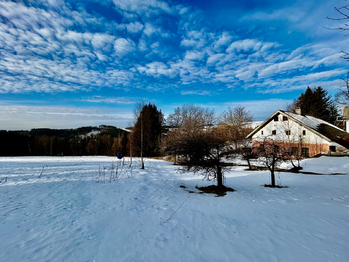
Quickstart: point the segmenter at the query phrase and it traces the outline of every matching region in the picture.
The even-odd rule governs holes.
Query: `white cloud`
[[[315,73],[311,73],[304,75],[293,77],[291,80],[291,82],[296,82],[301,81],[311,83],[313,83],[321,79],[325,80],[334,77],[339,78],[347,73],[347,70],[329,70],[331,71],[327,71]]]
[[[236,52],[246,51],[245,52],[252,50],[256,51],[256,50],[260,48],[261,44],[260,42],[254,39],[244,39],[246,40],[242,40],[234,41],[225,51],[229,53]]]
[[[171,78],[175,76],[175,71],[167,66],[167,65],[162,62],[154,62],[146,64],[146,66],[140,66],[139,65],[138,70],[140,73],[144,73],[151,76],[155,77],[166,76]]]
[[[208,37],[203,28],[201,31],[195,30],[191,30],[186,32],[186,34],[183,38],[180,44],[182,47],[191,48],[201,49],[205,47],[208,43],[207,37]]]
[[[135,104],[137,100],[137,99],[129,97],[110,97],[94,96],[94,97],[83,99],[79,100],[82,101],[84,101],[92,103],[98,103],[115,104],[125,104],[123,105]]]
[[[205,90],[189,90],[187,91],[181,91],[181,94],[184,95],[197,95],[206,96],[210,96],[212,92]]]
[[[162,13],[166,13],[170,14],[174,12],[175,8],[170,6],[170,5],[163,1],[153,0],[113,0],[114,3],[116,7],[123,11],[135,13],[141,16],[150,17],[161,14]]]
[[[135,45],[133,41],[129,39],[122,38],[118,38],[114,43],[114,47],[115,51],[118,56],[122,56],[133,51],[135,47]]]
[[[207,61],[207,65],[212,66],[214,65],[224,57],[224,54],[220,54],[222,53],[218,54],[213,54],[208,57]]]
[[[108,52],[112,51],[112,48],[115,38],[114,36],[108,34],[104,34],[96,33],[97,34],[93,34],[92,37],[91,43],[94,49],[97,50],[102,50],[100,51]]]
[[[293,102],[293,100],[291,99],[269,99],[265,100],[252,100],[242,101],[227,103],[224,104],[224,107],[231,107],[233,108],[239,106],[245,107],[246,110],[251,112],[254,121],[263,121],[265,120],[274,113],[278,110],[285,110],[287,105]]]
[[[133,23],[131,23],[126,25],[127,31],[130,33],[134,33],[132,34],[140,32],[142,29],[143,31],[144,25],[137,21]]]
[[[294,50],[275,42],[262,41],[255,38],[237,40],[239,36],[237,32],[217,30],[213,27],[209,27],[205,21],[203,13],[193,7],[181,5],[174,6],[164,1],[156,0],[114,1],[117,12],[123,16],[121,24],[113,20],[89,14],[82,5],[74,12],[68,4],[58,1],[48,2],[42,1],[40,5],[48,8],[39,8],[34,0],[29,8],[24,3],[0,2],[0,15],[7,20],[0,23],[0,93],[41,92],[60,92],[97,89],[106,87],[132,89],[135,85],[139,88],[147,89],[150,85],[159,88],[171,85],[180,89],[182,84],[221,84],[221,88],[235,87],[257,89],[259,93],[265,89],[269,92],[271,88],[287,91],[299,86],[307,81],[331,81],[336,77],[332,67],[336,66],[339,72],[345,71],[339,51],[346,47],[347,41],[339,41],[304,45]],[[272,15],[279,20],[277,11]]]
[[[185,55],[185,59],[192,60],[201,60],[203,59],[205,54],[203,52],[197,51],[187,51]]]
[[[91,126],[95,125],[98,126],[103,124],[112,125],[119,127],[126,127],[132,118],[132,111],[128,111],[108,109],[96,109],[84,108],[62,107],[38,106],[27,106],[11,104],[12,105],[0,105],[0,121],[2,125],[7,127],[6,130],[26,130],[34,128],[76,128],[84,126]]]
[[[233,38],[234,37],[227,32],[223,32],[222,35],[219,36],[218,40],[213,43],[213,48],[217,51],[223,51],[221,49],[228,45],[232,40]]]
[[[161,29],[159,28],[154,27],[151,23],[146,23],[145,25],[145,29],[143,31],[144,34],[149,37],[154,34],[157,33],[161,34],[159,33],[161,33]]]
[[[288,7],[283,9],[278,10],[274,10],[271,12],[256,12],[252,14],[249,14],[241,19],[242,20],[259,20],[263,21],[278,20],[287,20],[291,23],[296,23],[302,21],[307,14],[308,16],[308,12],[300,11],[300,8]]]

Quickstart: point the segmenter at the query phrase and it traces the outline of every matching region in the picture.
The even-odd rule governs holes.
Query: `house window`
[[[276,130],[272,130],[272,135],[276,135]]]
[[[262,144],[260,144],[259,149],[260,151],[264,151],[264,145]]]
[[[280,150],[279,146],[275,145],[274,146],[274,153],[278,153]]]
[[[307,135],[306,134],[306,130],[303,130],[303,136]]]
[[[286,135],[290,135],[291,133],[291,131],[289,130],[287,130],[285,131]]]
[[[262,136],[264,134],[262,129],[261,134]]]
[[[275,115],[273,119],[275,120],[273,121],[279,121],[278,116],[277,114],[276,117]]]
[[[309,157],[309,148],[302,148],[302,156],[307,157]]]
[[[336,152],[336,146],[330,146],[330,152]]]
[[[297,156],[298,154],[298,148],[296,147],[292,147],[291,150],[291,155]]]
[[[288,121],[288,117],[284,116],[283,117],[283,121]]]

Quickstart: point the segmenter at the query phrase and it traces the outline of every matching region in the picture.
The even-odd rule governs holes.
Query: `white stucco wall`
[[[283,115],[279,114],[278,116],[278,121],[272,120],[262,128],[258,132],[253,135],[252,140],[262,142],[266,138],[271,139],[276,141],[295,142],[300,142],[300,138],[302,143],[317,144],[329,144],[329,142],[313,132],[290,119],[289,117],[287,121],[283,121]],[[290,130],[290,135],[286,135],[286,130]],[[276,131],[276,135],[273,135],[272,132],[274,130]],[[305,131],[305,135],[303,135],[303,131]]]

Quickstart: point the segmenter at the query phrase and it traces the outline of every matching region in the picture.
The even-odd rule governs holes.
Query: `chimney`
[[[298,107],[295,109],[295,113],[299,115],[301,115],[301,109],[302,108]]]
[[[345,106],[343,110],[343,120],[349,120],[349,106]]]

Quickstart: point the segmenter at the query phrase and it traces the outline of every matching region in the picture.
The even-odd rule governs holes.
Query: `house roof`
[[[246,138],[252,138],[252,136],[267,124],[278,114],[286,116],[302,126],[318,135],[328,141],[332,141],[337,143],[349,149],[349,143],[343,139],[349,139],[349,133],[348,133],[341,129],[323,120],[307,115],[300,115],[290,112],[286,112],[282,110],[278,110],[271,116],[249,134],[248,134]]]

